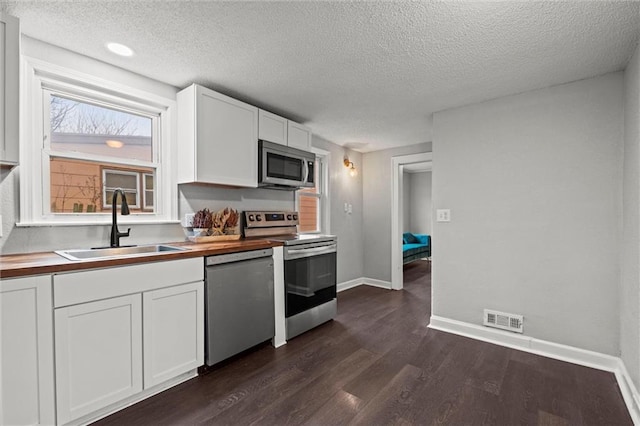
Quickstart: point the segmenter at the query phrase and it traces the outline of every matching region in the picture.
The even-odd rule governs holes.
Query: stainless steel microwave
[[[314,187],[315,171],[315,155],[312,153],[263,140],[259,140],[258,177],[258,183],[260,187],[294,190],[299,188],[310,187]]]

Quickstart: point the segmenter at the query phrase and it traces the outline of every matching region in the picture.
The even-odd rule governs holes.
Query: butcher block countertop
[[[0,278],[11,278],[32,275],[50,274],[71,271],[76,271],[95,268],[101,268],[161,261],[208,256],[213,255],[270,248],[283,245],[281,242],[273,241],[266,239],[244,239],[245,240],[208,243],[193,243],[187,242],[161,243],[164,245],[177,246],[189,249],[184,251],[165,252],[145,255],[125,256],[112,259],[102,259],[75,261],[69,260],[53,252],[26,253],[0,256]]]

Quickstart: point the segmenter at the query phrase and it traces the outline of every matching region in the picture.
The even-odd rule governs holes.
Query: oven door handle
[[[331,245],[319,247],[309,248],[299,248],[301,249],[290,248],[286,249],[284,255],[284,259],[288,260],[319,255],[332,253],[337,251],[337,244],[331,244]]]

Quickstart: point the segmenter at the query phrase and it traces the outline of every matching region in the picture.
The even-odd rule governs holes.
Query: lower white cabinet
[[[142,391],[142,299],[140,294],[131,295],[55,309],[55,335],[57,415],[58,424],[63,424],[93,412]]]
[[[86,423],[151,394],[159,389],[148,390],[195,369],[204,363],[204,270],[202,257],[58,274],[53,276],[53,288],[57,421],[60,425],[72,422]]]
[[[0,280],[0,425],[55,424],[52,304],[52,291],[51,276],[34,276],[30,277]]]
[[[144,377],[144,388],[147,389],[185,372],[204,364],[204,287],[202,281],[143,293]]]

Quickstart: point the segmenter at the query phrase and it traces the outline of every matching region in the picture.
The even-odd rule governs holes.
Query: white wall
[[[19,177],[23,170],[18,166],[12,169],[0,169],[0,193],[3,235],[0,239],[0,253],[5,254],[25,252],[46,251],[63,248],[72,248],[108,245],[110,229],[110,225],[37,227],[16,227],[19,217]],[[22,41],[22,51],[24,55],[69,68],[117,83],[134,87],[174,100],[178,89],[174,87],[58,47],[23,36]],[[125,239],[126,244],[142,244],[183,240],[184,236],[179,224],[144,225],[136,224],[131,226],[131,237]]]
[[[434,251],[433,273],[433,315],[481,325],[483,307],[524,315],[525,335],[618,356],[619,348],[619,263],[622,203],[623,73],[612,73],[600,77],[528,92],[434,114],[433,169],[433,208],[451,208],[451,223],[434,223],[434,236],[438,249]]]
[[[313,146],[330,152],[330,174],[329,178],[330,194],[330,234],[338,235],[337,283],[341,283],[363,276],[363,191],[362,154],[337,145],[314,135],[312,141]],[[345,155],[353,162],[359,173],[354,177],[350,176],[348,170],[342,162]],[[352,213],[350,214],[344,211],[344,203],[352,204]]]
[[[363,157],[363,217],[363,234],[365,251],[364,258],[364,277],[391,282],[391,219],[392,197],[391,193],[392,179],[391,169],[393,156],[406,155],[427,152],[431,152],[431,143],[427,142],[409,146],[365,153]]]
[[[432,205],[432,172],[418,172],[409,174],[410,216],[410,229],[414,233],[431,235]]]
[[[636,50],[626,69],[624,78],[625,92],[624,153],[623,184],[623,221],[622,262],[620,296],[620,342],[621,356],[636,388],[640,388],[640,274],[639,266],[640,258],[640,78],[640,45]]]

